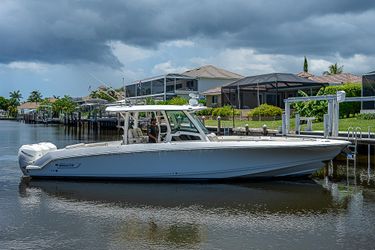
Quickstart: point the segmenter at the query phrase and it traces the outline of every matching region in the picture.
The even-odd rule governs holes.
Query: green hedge
[[[225,107],[215,108],[208,108],[197,112],[197,115],[202,116],[216,116],[214,117],[220,116],[221,118],[225,118],[233,116],[233,110],[231,106],[223,106]],[[236,116],[240,115],[240,111],[238,109],[234,109],[234,115]]]
[[[361,113],[363,114],[358,114],[357,118],[359,119],[366,120],[375,120],[375,113]]]
[[[346,93],[346,97],[360,97],[361,95],[361,84],[355,83],[347,83],[342,85],[336,86],[330,86],[320,89],[317,95],[329,95],[336,94],[337,91],[345,91]],[[348,118],[350,115],[354,115],[359,113],[361,108],[361,106],[360,102],[349,102],[347,103],[343,102],[345,103],[340,103],[340,117],[344,117]]]
[[[255,118],[263,117],[267,119],[273,118],[280,119],[280,118],[282,114],[282,109],[278,107],[272,105],[264,104],[263,104],[256,108],[255,108],[248,113],[248,117]]]
[[[213,108],[206,108],[208,109],[201,110],[195,113],[198,115],[201,116],[211,116],[213,111]]]
[[[326,114],[328,109],[328,101],[311,101],[307,102],[294,103],[293,107],[297,113],[298,113],[302,116],[311,117],[316,117],[320,122],[323,118],[324,114]],[[355,83],[345,83],[345,84],[334,86],[330,86],[324,87],[319,90],[317,94],[318,96],[325,95],[335,95],[337,91],[346,91],[346,97],[356,97],[361,96],[361,84]],[[351,102],[347,103],[343,102],[345,103],[340,103],[340,117],[344,118],[345,117],[349,117],[359,113],[360,111],[360,102]],[[300,96],[307,96],[307,94],[302,91],[299,91]]]
[[[215,108],[212,111],[212,116],[216,116],[214,117],[220,116],[222,118],[230,117],[233,116],[233,108],[230,106],[223,106],[225,107]],[[234,115],[236,116],[240,115],[240,111],[236,109],[234,109]]]
[[[169,100],[164,101],[160,101],[156,103],[158,104],[161,105],[183,105],[188,104],[189,100],[182,97],[176,96],[178,97],[175,97]]]

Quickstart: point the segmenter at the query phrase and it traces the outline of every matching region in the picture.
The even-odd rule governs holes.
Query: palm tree
[[[27,100],[29,102],[38,102],[42,101],[42,95],[39,91],[35,90],[31,92],[30,95]]]
[[[18,101],[18,102],[22,99],[22,95],[20,91],[21,90],[19,90],[15,91],[9,92],[9,95],[11,99],[14,99]]]
[[[20,102],[21,98],[22,100],[22,95],[20,91],[21,90],[19,90],[15,91],[9,92],[10,100],[9,99],[11,106],[19,106]]]
[[[339,74],[343,73],[343,69],[344,65],[340,66],[336,63],[329,66],[329,71],[327,71],[323,72],[323,75],[332,75]]]

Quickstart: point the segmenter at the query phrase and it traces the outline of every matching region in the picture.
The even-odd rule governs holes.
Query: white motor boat
[[[19,164],[24,175],[39,178],[71,178],[122,179],[181,180],[202,180],[263,177],[285,177],[310,175],[323,166],[323,162],[332,159],[350,143],[346,141],[324,139],[277,137],[260,137],[240,136],[220,137],[208,131],[194,113],[206,107],[194,105],[149,105],[123,106],[108,106],[106,111],[119,113],[124,119],[124,134],[121,141],[71,145],[58,150],[52,143],[42,143],[22,146],[19,151]],[[148,143],[148,135],[142,131],[142,121],[151,115],[157,122],[157,143]]]

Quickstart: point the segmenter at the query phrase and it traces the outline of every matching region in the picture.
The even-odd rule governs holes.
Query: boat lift
[[[344,102],[354,102],[375,101],[375,96],[357,97],[346,97],[345,91],[339,91],[334,95],[313,96],[301,97],[292,97],[284,99],[285,107],[285,112],[282,116],[282,135],[289,135],[290,123],[290,116],[291,114],[290,109],[291,103],[310,101],[328,101],[328,109],[327,114],[324,115],[324,133],[325,137],[331,136],[334,137],[338,137],[339,131],[339,103]]]
[[[282,135],[286,137],[289,133],[290,123],[290,109],[291,103],[301,102],[308,101],[328,101],[328,112],[324,116],[324,137],[326,138],[330,136],[337,138],[339,135],[339,103],[344,102],[354,102],[375,101],[375,96],[357,97],[346,97],[345,91],[339,91],[334,95],[315,96],[299,97],[292,97],[284,100],[285,104],[285,112],[282,116]],[[358,128],[349,127],[348,130],[347,140],[353,139],[353,145],[350,145],[348,148],[350,152],[347,155],[347,161],[352,160],[354,161],[354,165],[356,164],[356,160],[358,140],[362,140],[362,132],[361,128],[357,127]],[[370,179],[371,143],[372,141],[371,137],[371,131],[372,127],[370,126],[368,129],[367,141],[368,145],[368,175]],[[299,117],[296,117],[296,131],[299,131]]]

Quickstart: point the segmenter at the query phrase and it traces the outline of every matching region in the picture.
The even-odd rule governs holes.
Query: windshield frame
[[[203,132],[205,134],[210,134],[210,132],[208,130],[199,118],[194,112],[189,112],[190,116],[196,121],[196,123],[200,128]]]

